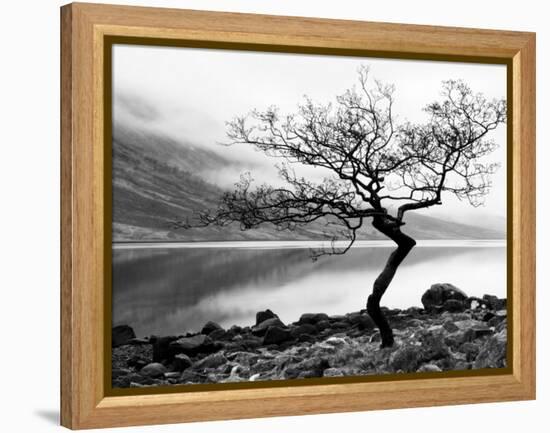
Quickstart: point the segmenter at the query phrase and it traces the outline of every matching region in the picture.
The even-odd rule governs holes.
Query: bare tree
[[[451,193],[475,206],[481,205],[491,186],[490,177],[498,165],[486,162],[486,157],[498,146],[487,134],[506,121],[506,105],[504,100],[489,100],[480,94],[475,94],[463,81],[443,81],[441,100],[424,107],[428,120],[421,124],[404,123],[397,125],[393,111],[394,87],[369,78],[369,69],[363,66],[359,71],[358,84],[336,98],[334,103],[323,105],[306,98],[295,114],[281,116],[276,107],[239,117],[228,123],[229,144],[249,144],[269,156],[283,159],[277,167],[285,186],[276,187],[265,184],[254,186],[250,174],[243,174],[233,190],[224,194],[217,209],[202,211],[195,222],[184,222],[182,226],[228,225],[237,222],[245,230],[269,223],[282,230],[289,230],[319,220],[331,225],[334,238],[348,240],[345,247],[339,248],[333,243],[331,247],[315,251],[314,256],[346,253],[356,240],[358,230],[369,220],[375,228],[397,244],[375,282],[367,303],[367,311],[381,331],[382,347],[393,346],[393,332],[380,307],[380,301],[401,263],[417,242],[402,231],[406,212],[442,204],[444,193]],[[328,175],[320,182],[314,182],[295,174],[292,164],[301,164],[323,168]]]

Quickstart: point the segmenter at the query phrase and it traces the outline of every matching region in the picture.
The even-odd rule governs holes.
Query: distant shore
[[[501,368],[506,366],[507,319],[506,300],[488,294],[481,298],[469,297],[451,284],[434,284],[422,297],[423,308],[384,310],[394,331],[396,343],[392,348],[380,349],[380,334],[365,310],[338,316],[329,316],[323,313],[305,313],[296,322],[284,324],[272,310],[259,311],[252,326],[223,328],[215,322],[207,322],[200,332],[174,336],[151,336],[145,339],[138,339],[129,325],[113,327],[112,384],[114,388],[254,381],[385,374],[407,372],[437,372],[486,368]]]
[[[187,242],[179,241],[153,241],[146,240],[142,241],[116,241],[112,243],[113,249],[138,248],[275,248],[279,249],[290,248],[316,248],[329,247],[332,245],[336,247],[344,247],[348,245],[349,241],[318,241],[273,240],[257,241],[191,241]],[[418,240],[415,248],[420,247],[503,247],[506,245],[506,239],[426,239],[424,240]],[[357,240],[351,248],[362,248],[391,247],[396,244],[390,240]]]

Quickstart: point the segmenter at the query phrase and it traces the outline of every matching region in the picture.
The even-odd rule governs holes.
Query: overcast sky
[[[293,112],[306,94],[315,101],[327,103],[356,83],[359,65],[370,65],[372,77],[395,85],[395,112],[399,120],[422,121],[424,115],[422,109],[426,104],[438,99],[442,81],[448,79],[463,79],[476,92],[482,92],[488,97],[504,98],[506,94],[506,68],[502,65],[492,65],[330,56],[245,52],[199,49],[118,45],[113,48],[113,87],[116,113],[116,101],[121,97],[128,96],[144,100],[143,109],[149,110],[149,126],[177,138],[214,149],[227,157],[256,165],[259,169],[252,175],[259,180],[269,179],[274,176],[273,161],[245,146],[226,148],[215,143],[226,141],[226,122],[255,108],[264,109],[271,105],[278,105],[283,113]],[[493,137],[501,146],[493,154],[491,159],[503,165],[493,177],[493,188],[481,212],[497,216],[505,216],[506,202],[505,177],[505,151],[506,129],[502,126],[494,132]],[[452,214],[467,221],[476,216],[476,212],[467,204],[452,197],[445,200],[444,205],[430,211],[434,215]],[[237,173],[217,173],[217,182],[237,181]]]

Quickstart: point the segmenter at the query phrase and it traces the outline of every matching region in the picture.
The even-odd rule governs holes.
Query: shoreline
[[[186,242],[178,241],[120,241],[112,242],[112,250],[127,249],[186,248],[226,248],[249,249],[289,249],[324,248],[331,247],[331,241],[283,241],[279,240],[273,241],[190,241]],[[418,240],[414,248],[439,247],[471,248],[480,247],[488,248],[493,247],[497,248],[506,246],[506,238],[502,239],[430,239]],[[395,243],[390,240],[356,240],[351,248],[375,248],[394,247]],[[336,247],[344,247],[350,242],[343,240],[341,241],[335,241],[332,245]]]
[[[380,349],[380,334],[365,310],[337,316],[329,316],[324,313],[304,313],[297,322],[284,324],[272,310],[258,311],[255,323],[245,327],[235,326],[225,329],[213,322],[207,322],[200,332],[171,336],[153,336],[137,340],[131,326],[124,325],[113,328],[112,387],[119,388],[189,384],[214,383],[367,375],[406,372],[431,372],[506,367],[507,315],[506,300],[485,294],[482,298],[470,297],[450,284],[434,284],[422,297],[423,308],[383,309],[394,331],[396,343],[392,348]]]

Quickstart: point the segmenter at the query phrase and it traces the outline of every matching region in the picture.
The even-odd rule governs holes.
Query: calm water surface
[[[325,312],[329,314],[342,314],[363,309],[372,284],[394,247],[386,241],[362,241],[343,256],[325,256],[316,261],[311,261],[309,248],[318,246],[311,242],[243,242],[172,244],[114,244],[113,249],[113,323],[131,325],[138,336],[179,334],[199,330],[206,321],[213,320],[224,326],[254,324],[256,311],[269,308],[278,314],[284,322],[295,321],[303,312]],[[506,250],[504,241],[421,241],[404,261],[383,300],[383,304],[389,307],[405,308],[420,305],[421,294],[432,284],[438,282],[449,282],[464,290],[468,295],[479,296],[488,293],[502,297],[506,297]]]

